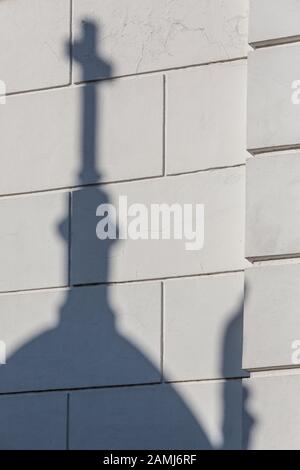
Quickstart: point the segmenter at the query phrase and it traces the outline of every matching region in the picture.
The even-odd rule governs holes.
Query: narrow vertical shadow
[[[255,423],[255,419],[251,414],[248,406],[249,392],[242,377],[238,385],[241,389],[240,398],[241,402],[239,411],[235,402],[234,404],[231,397],[232,391],[232,380],[225,381],[223,387],[223,422],[222,426],[223,444],[223,450],[230,448],[230,444],[232,432],[232,425],[235,415],[235,420],[240,420],[241,426],[241,445],[244,450],[248,450],[251,440],[251,435]],[[242,370],[243,329],[244,305],[247,293],[247,289],[245,284],[244,290],[244,294],[235,312],[229,322],[224,333],[223,343],[222,364],[222,372],[224,377],[228,376],[228,371],[232,362],[233,357],[237,356],[239,361],[238,367]],[[244,379],[248,374],[244,373]]]

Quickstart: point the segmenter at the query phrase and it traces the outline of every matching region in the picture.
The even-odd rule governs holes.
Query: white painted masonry
[[[300,388],[299,361],[300,332],[299,315],[299,203],[299,145],[300,139],[299,126],[300,110],[297,99],[299,74],[299,46],[300,30],[299,25],[300,3],[295,0],[251,0],[249,41],[254,48],[248,59],[248,149],[255,156],[249,156],[246,165],[247,193],[246,200],[246,255],[255,264],[246,270],[243,348],[243,367],[251,372],[250,377],[244,381],[249,407],[243,419],[244,432],[249,415],[253,421],[253,427],[248,444],[248,449],[300,449],[299,414],[294,404]]]
[[[251,264],[245,258],[245,187],[248,0],[99,0],[1,0],[0,5],[0,78],[7,86],[6,104],[0,106],[0,340],[6,344],[6,364],[0,367],[0,448],[19,449],[152,449],[241,449],[242,443],[243,388],[242,349],[244,269]],[[97,239],[97,207],[102,204],[117,204],[120,195],[126,196],[129,204],[202,204],[205,208],[204,248],[194,251],[185,250],[186,240]]]
[[[70,79],[70,64],[66,57],[66,43],[70,28],[70,0],[30,0],[30,8],[27,0],[20,0],[16,1],[2,0],[0,14],[0,60],[1,78],[7,85],[7,92],[12,93],[36,89],[46,88],[68,84]]]
[[[0,449],[211,449],[300,448],[299,413],[293,404],[300,388],[299,365],[294,363],[296,340],[300,346],[299,295],[300,108],[297,104],[300,56],[299,0],[1,0],[0,5],[0,79],[7,87],[6,103],[0,105],[0,339],[6,347],[6,364],[0,364]],[[97,207],[102,204],[118,204],[119,196],[126,196],[129,204],[203,204],[205,208],[204,247],[192,252],[185,249],[186,240],[97,239]]]
[[[63,188],[78,185],[78,174],[80,170],[81,155],[82,87],[76,86],[40,92],[14,95],[7,97],[6,106],[0,106],[0,125],[3,136],[0,143],[1,158],[0,169],[0,177],[1,191],[6,194],[37,191],[56,188]],[[101,176],[101,181],[114,181],[162,175],[163,109],[163,76],[143,77],[138,80],[131,79],[99,83],[89,86],[97,92],[96,105],[100,113],[95,132],[100,136],[95,165]],[[88,173],[84,177],[84,184],[98,183],[98,177]],[[11,139],[12,128],[15,134],[15,140]],[[124,159],[124,151],[128,157]],[[142,153],[145,157],[145,161],[141,157]],[[23,178],[28,173],[30,177]]]

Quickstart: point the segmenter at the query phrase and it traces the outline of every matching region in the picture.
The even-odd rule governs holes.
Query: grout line
[[[161,362],[160,366],[161,372],[161,383],[165,382],[164,381],[164,342],[165,338],[164,337],[164,324],[165,306],[164,302],[165,296],[165,288],[163,280],[161,283]]]
[[[70,0],[70,84],[73,84],[73,0]]]
[[[197,384],[202,383],[200,384],[211,383],[225,383],[228,381],[236,381],[249,378],[249,374],[245,371],[245,375],[241,375],[233,377],[214,378],[200,379],[196,379],[176,380],[167,380],[163,383],[167,385],[178,384]]]
[[[67,393],[67,402],[66,419],[66,450],[69,450],[69,432],[70,428],[69,424],[70,414],[70,395],[71,394]]]
[[[72,192],[69,193],[69,194],[68,223],[68,286],[71,287],[71,253],[72,233]]]
[[[80,387],[59,388],[51,389],[42,389],[44,390],[38,389],[18,391],[4,392],[0,392],[0,396],[26,395],[33,394],[42,394],[55,393],[62,392],[60,393],[72,392],[76,392],[94,390],[102,390],[113,389],[120,388],[118,389],[127,388],[143,387],[148,386],[163,385],[159,382],[151,382],[147,383],[128,384],[110,385],[104,385]]]
[[[60,89],[71,88],[71,87],[70,83],[64,83],[66,84],[58,85],[54,85],[43,88],[38,88],[30,90],[25,90],[13,92],[8,92],[6,93],[6,97],[11,97],[15,96],[32,94],[43,93],[49,91],[58,90]]]
[[[211,65],[223,64],[247,60],[249,56],[239,56],[239,57],[227,59],[223,59],[212,61],[195,64],[191,64],[183,66],[172,67],[163,69],[151,70],[142,72],[127,74],[119,75],[112,77],[105,77],[97,79],[93,79],[89,80],[76,82],[76,86],[85,83],[96,83],[104,81],[117,80],[117,79],[137,77],[151,75],[155,75],[160,74],[164,72],[169,72],[203,67]]]
[[[214,167],[210,167],[202,169],[196,170],[192,170],[181,173],[178,173],[166,174],[166,177],[170,177],[170,178],[174,177],[190,175],[212,171],[224,170],[228,169],[244,167],[247,164],[244,162],[242,163],[241,163],[225,166]]]
[[[24,196],[29,196],[41,194],[54,193],[58,193],[67,192],[71,190],[76,190],[120,184],[134,183],[142,181],[149,181],[156,180],[164,178],[173,178],[192,175],[200,173],[199,174],[212,171],[228,170],[246,166],[245,162],[240,164],[238,164],[227,166],[213,167],[197,170],[179,173],[151,176],[139,177],[131,179],[116,180],[116,181],[99,182],[76,185],[37,190],[29,191],[30,192],[9,193],[1,194],[0,199],[3,198],[7,199],[15,197]]]
[[[244,273],[244,269],[238,269],[234,270],[222,271],[207,273],[201,273],[182,275],[164,277],[156,278],[138,279],[121,281],[110,281],[90,283],[80,284],[76,284],[57,286],[37,288],[32,288],[7,291],[0,291],[0,295],[9,295],[30,293],[39,292],[46,292],[55,290],[60,291],[65,290],[76,289],[84,287],[113,286],[132,284],[149,283],[157,282],[162,281],[168,281],[184,279],[193,279],[198,277],[202,277],[221,276],[240,273]]]
[[[67,285],[55,286],[43,287],[33,288],[29,288],[21,290],[22,289],[7,291],[0,291],[0,297],[3,296],[13,295],[18,294],[23,295],[21,294],[34,293],[42,292],[61,291],[67,291],[71,289],[73,287],[66,284]]]
[[[167,93],[166,86],[166,82],[167,78],[165,74],[163,76],[163,168],[162,175],[166,177],[166,134],[167,130],[166,123],[166,98],[167,100],[166,91]]]
[[[55,85],[51,86],[32,89],[28,90],[24,90],[6,93],[6,96],[14,96],[44,92],[51,90],[66,88],[76,88],[83,85],[87,84],[100,83],[104,81],[111,81],[115,80],[132,78],[137,77],[141,77],[149,75],[158,75],[164,72],[168,72],[184,70],[193,69],[198,67],[202,67],[212,65],[223,64],[247,60],[247,56],[243,56],[235,58],[220,60],[209,62],[197,64],[193,64],[185,66],[181,66],[170,68],[156,70],[136,73],[111,77],[102,78],[98,79],[94,79],[77,82],[72,81],[72,84],[69,83],[61,85]]]
[[[229,381],[240,381],[241,379],[250,378],[247,376],[238,376],[234,377],[219,378],[209,379],[196,379],[177,381],[168,381],[164,383],[158,382],[140,383],[111,385],[93,386],[50,389],[38,390],[40,389],[32,390],[21,391],[5,392],[0,392],[0,396],[8,396],[21,395],[38,394],[55,393],[62,392],[60,393],[73,392],[82,392],[86,391],[114,389],[135,388],[149,387],[160,386],[169,386],[173,384],[190,384],[221,383],[225,383]]]

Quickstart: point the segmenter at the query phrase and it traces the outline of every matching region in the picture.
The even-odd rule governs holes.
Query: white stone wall
[[[250,372],[250,378],[245,381],[249,399],[249,411],[255,421],[249,447],[253,449],[300,449],[299,428],[300,417],[296,400],[300,389],[299,362],[300,331],[299,310],[299,210],[300,182],[299,150],[300,136],[299,128],[300,116],[299,97],[300,73],[299,63],[300,15],[300,2],[296,0],[251,0],[250,5],[249,42],[255,49],[249,54],[248,69],[248,147],[250,154],[246,166],[247,183],[246,214],[246,256],[254,265],[246,271],[243,352],[243,367]]]
[[[244,447],[273,444],[266,433],[273,415],[272,401],[263,407],[269,389],[280,400],[282,386],[296,396],[296,378],[249,379],[242,368],[244,269],[252,264],[245,257],[245,197],[247,61],[248,47],[248,0],[0,0],[0,78],[7,87],[6,104],[0,104],[0,340],[6,343],[8,363],[0,366],[0,447],[4,449],[238,449],[242,448],[242,420],[244,424]],[[297,217],[289,208],[297,206],[297,154],[288,157],[252,157],[248,160],[247,257],[257,259],[298,253]],[[296,299],[298,295],[295,266],[249,268],[245,327],[244,368],[251,369],[288,365],[281,333],[297,335],[292,325],[298,311],[293,301],[287,314],[280,288],[283,277]],[[186,251],[182,240],[121,240],[100,242],[96,237],[96,207],[101,203],[117,203],[119,195],[126,195],[129,203],[205,203],[205,237],[203,250]],[[298,145],[298,124],[294,115],[300,107],[287,114],[280,84],[268,85],[278,69],[287,82],[295,77],[281,61],[293,65],[298,46],[260,49],[251,54],[249,91],[248,146],[251,151],[278,146]],[[262,10],[255,5],[250,41],[264,45],[274,38],[297,35],[298,22],[287,32],[275,21],[269,31],[260,26]],[[268,294],[270,279],[278,284],[276,308],[280,308],[269,339],[273,304]],[[249,413],[247,396],[253,395],[264,416]],[[281,228],[278,205],[287,224]],[[282,317],[291,316],[288,327]],[[269,107],[263,114],[266,99]]]

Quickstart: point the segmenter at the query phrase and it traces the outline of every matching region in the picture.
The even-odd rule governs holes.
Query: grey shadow
[[[81,448],[158,449],[203,449],[210,450],[214,447],[204,428],[187,403],[177,392],[173,384],[162,384],[159,388],[151,384],[161,383],[161,372],[141,351],[119,332],[116,323],[117,315],[110,303],[107,286],[74,287],[69,290],[61,307],[57,326],[36,337],[24,345],[8,359],[7,366],[0,368],[0,380],[7,391],[54,390],[84,388],[107,385],[112,388],[101,389],[102,397],[99,402],[94,402],[92,397],[87,409],[83,406],[70,403],[70,445],[72,449],[72,415],[75,410],[78,416],[76,433],[82,441],[76,446]],[[86,231],[93,235],[89,253],[91,266],[95,264],[95,255],[103,281],[108,280],[111,249],[116,240],[97,241],[95,234],[97,220],[95,210],[100,204],[109,203],[109,196],[102,185],[79,189],[73,192],[71,204],[71,226],[68,212],[58,228],[60,235],[69,247],[70,234],[77,237],[77,244],[86,244]],[[101,83],[81,85],[82,101],[81,134],[81,167],[78,176],[78,187],[90,180],[101,184],[101,172],[98,165],[100,136],[97,132],[101,118],[97,104],[101,98]],[[82,21],[82,38],[72,46],[72,58],[80,64],[84,83],[98,70],[107,77],[113,76],[113,65],[106,62],[96,53],[97,37],[100,28],[93,21]],[[245,408],[242,397],[243,387],[242,382],[236,382],[236,388],[232,389],[232,380],[224,383],[223,406],[223,449],[234,448],[236,430],[234,424],[241,419],[241,408]],[[225,375],[234,354],[241,355],[241,342],[243,309],[241,304],[233,314],[233,319],[224,333],[222,368]],[[244,444],[247,448],[253,422],[251,416],[246,414],[248,422]],[[146,387],[112,387],[126,384],[150,384]],[[91,428],[86,418],[89,412],[92,422]],[[71,269],[67,260],[65,270]],[[2,414],[5,420],[5,410]]]

